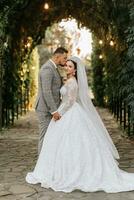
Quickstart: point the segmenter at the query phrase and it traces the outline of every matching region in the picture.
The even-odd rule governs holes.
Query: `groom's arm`
[[[42,89],[44,99],[49,109],[50,114],[51,113],[55,113],[53,112],[57,111],[57,107],[53,97],[52,90],[52,85],[53,73],[52,69],[48,67],[49,68],[45,67],[47,68],[42,69],[40,73],[40,77],[41,81]]]

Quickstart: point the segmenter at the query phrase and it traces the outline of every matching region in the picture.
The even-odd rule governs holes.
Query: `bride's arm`
[[[65,86],[67,91],[66,96],[67,94],[66,99],[66,101],[61,103],[60,107],[58,108],[58,112],[61,116],[70,109],[75,102],[76,102],[77,96],[77,89],[78,91],[77,85],[75,81],[76,80],[72,80],[68,82]]]

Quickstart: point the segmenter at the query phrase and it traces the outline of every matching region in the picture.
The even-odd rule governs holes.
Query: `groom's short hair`
[[[56,54],[61,54],[68,53],[68,49],[67,51],[64,47],[58,47],[54,52],[53,54],[55,55]]]

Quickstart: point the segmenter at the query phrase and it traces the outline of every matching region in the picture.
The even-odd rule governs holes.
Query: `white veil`
[[[101,119],[93,104],[89,95],[89,91],[87,77],[86,73],[85,66],[79,58],[75,56],[74,56],[69,59],[77,63],[77,73],[78,89],[79,93],[78,94],[78,103],[80,103],[82,107],[83,107],[90,119],[93,123],[97,131],[98,135],[101,139],[105,146],[106,145],[108,147],[115,159],[119,159],[119,155],[117,150],[110,136]]]

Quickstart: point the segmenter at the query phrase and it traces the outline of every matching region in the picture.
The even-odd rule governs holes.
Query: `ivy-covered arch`
[[[95,96],[99,104],[102,105],[106,102],[111,106],[112,110],[116,109],[116,113],[118,113],[117,108],[113,107],[114,102],[120,95],[122,99],[125,92],[126,94],[125,98],[131,94],[124,91],[122,92],[122,79],[124,81],[122,73],[122,69],[126,69],[125,61],[129,59],[127,54],[129,46],[127,40],[128,30],[132,25],[132,16],[130,16],[130,12],[133,7],[132,0],[120,0],[122,1],[114,0],[64,0],[66,1],[58,0],[47,0],[49,1],[41,0],[36,0],[32,1],[28,0],[1,0],[0,5],[0,42],[1,46],[0,53],[0,57],[1,85],[0,95],[3,100],[1,104],[1,113],[6,111],[10,112],[11,117],[15,113],[18,105],[18,100],[20,97],[22,83],[20,74],[22,62],[27,59],[29,54],[36,45],[40,43],[42,38],[44,37],[44,33],[48,26],[64,18],[71,17],[75,18],[82,26],[85,26],[91,30],[93,34],[93,38],[94,42],[93,47],[94,51],[92,59],[92,63],[94,67],[94,87]],[[44,9],[45,3],[48,3],[50,9]],[[31,44],[30,48],[26,47],[30,39]],[[112,39],[114,45],[112,48],[109,44]],[[103,44],[100,47],[99,40],[103,40]],[[103,59],[99,59],[99,54],[102,54]],[[25,82],[25,87],[28,87],[28,81]],[[3,118],[8,115],[6,112]],[[127,87],[127,79],[125,85]],[[4,120],[1,124],[5,124]],[[98,77],[99,82],[96,82]],[[3,83],[3,76],[5,80]],[[10,118],[14,119],[14,116]],[[11,119],[5,121],[10,121]]]
[[[101,0],[85,0],[59,1],[61,0],[53,1],[46,1],[49,5],[49,9],[45,11],[44,7],[45,1],[43,0],[38,0],[33,1],[27,0],[15,0],[11,1],[6,0],[2,0],[0,4],[1,14],[1,18],[3,22],[3,27],[0,27],[3,29],[5,36],[8,35],[13,37],[11,38],[16,38],[15,43],[19,42],[23,39],[26,40],[28,36],[32,37],[34,42],[38,43],[43,36],[44,38],[44,30],[54,22],[70,16],[74,17],[78,22],[92,30],[92,32],[100,37],[107,33],[111,32],[113,35],[112,31],[114,28],[114,33],[117,36],[118,29],[119,27],[121,32],[121,26],[123,27],[125,25],[124,20],[126,23],[126,18],[128,18],[127,8],[129,0],[125,2],[123,0],[119,3],[115,1]],[[124,13],[126,13],[119,18],[119,16]],[[120,23],[120,27],[116,26]]]

